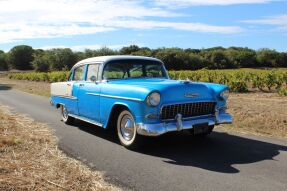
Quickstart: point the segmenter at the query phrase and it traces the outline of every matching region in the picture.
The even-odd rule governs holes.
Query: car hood
[[[217,84],[186,81],[166,79],[148,78],[141,78],[137,79],[113,80],[108,83],[110,84],[114,84],[118,86],[134,87],[135,94],[139,89],[145,89],[145,92],[159,91],[161,94],[161,102],[165,104],[177,102],[179,103],[184,102],[207,101],[215,101],[221,91],[227,88],[226,86]]]

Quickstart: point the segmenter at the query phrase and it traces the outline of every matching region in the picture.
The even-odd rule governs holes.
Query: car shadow
[[[274,160],[274,157],[280,154],[280,151],[287,151],[287,147],[282,145],[274,144],[266,142],[248,138],[215,131],[210,135],[204,138],[198,138],[192,137],[188,132],[171,133],[158,137],[146,138],[144,143],[140,149],[130,151],[161,158],[165,163],[173,165],[190,166],[196,167],[212,171],[224,173],[237,173],[240,171],[232,165],[247,164],[258,162],[265,160]],[[120,145],[115,134],[102,128],[96,128],[92,125],[82,122],[77,122],[75,126],[86,132],[105,139],[114,143]]]
[[[117,138],[116,132],[109,129],[105,129],[94,125],[83,121],[79,120],[76,119],[72,125],[69,125],[75,127],[81,130],[93,135],[104,139],[109,141],[120,145],[120,143]]]
[[[224,173],[237,173],[240,171],[232,165],[243,164],[248,164],[266,160],[273,160],[274,157],[280,154],[280,151],[287,151],[287,147],[285,146],[265,142],[229,134],[222,132],[214,132],[209,136],[201,139],[192,137],[186,133],[175,133],[160,137],[149,141],[147,145],[137,152],[158,157],[165,158],[164,162],[175,165],[188,166],[192,166],[212,171]]]
[[[0,91],[3,90],[9,90],[13,87],[11,85],[7,84],[0,84]]]

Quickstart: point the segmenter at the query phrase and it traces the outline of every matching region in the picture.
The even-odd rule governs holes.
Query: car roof
[[[138,56],[124,55],[115,55],[111,56],[103,56],[88,58],[80,61],[73,66],[73,68],[86,64],[91,63],[104,63],[110,61],[117,60],[134,59],[144,60],[157,61],[161,62],[161,60],[155,58],[142,56]]]

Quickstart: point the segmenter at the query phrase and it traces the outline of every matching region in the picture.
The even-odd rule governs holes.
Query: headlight
[[[155,106],[159,105],[160,101],[160,94],[158,92],[154,92],[152,93],[148,96],[146,100],[147,104],[151,106]]]
[[[220,97],[224,99],[224,100],[228,100],[227,99],[229,95],[229,90],[225,90],[220,93]]]

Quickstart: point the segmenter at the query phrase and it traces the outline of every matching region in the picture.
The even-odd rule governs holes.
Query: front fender
[[[125,100],[124,101],[114,100],[111,98],[109,98],[101,97],[101,103],[100,109],[101,107],[100,115],[100,119],[103,126],[105,129],[108,125],[109,121],[114,116],[110,116],[112,115],[112,111],[115,106],[123,106],[127,108],[133,115],[135,119],[136,123],[141,123],[145,112],[143,105],[145,105],[145,102],[141,101],[137,101]]]

